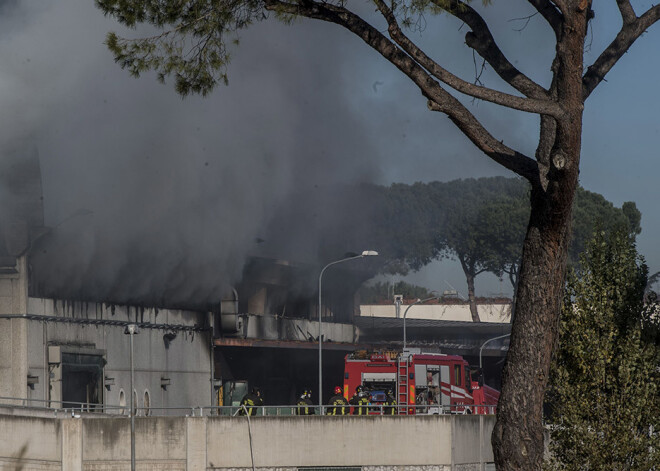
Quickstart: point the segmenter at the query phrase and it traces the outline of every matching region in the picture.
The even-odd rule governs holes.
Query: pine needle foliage
[[[107,16],[111,16],[129,28],[135,28],[139,25],[151,25],[158,33],[154,35],[135,38],[125,38],[114,32],[107,33],[106,43],[117,63],[136,78],[146,71],[155,71],[160,82],[164,83],[168,77],[174,77],[175,90],[182,96],[193,94],[208,95],[219,83],[228,84],[227,67],[230,61],[229,44],[239,44],[238,31],[246,28],[255,22],[266,19],[268,10],[272,11],[277,19],[286,23],[291,23],[300,16],[294,12],[296,5],[304,5],[307,0],[292,0],[284,2],[271,2],[270,8],[266,8],[267,0],[95,0],[96,6]],[[388,3],[394,14],[401,19],[402,26],[409,29],[422,29],[424,13],[436,14],[465,7],[463,3],[452,0],[393,0]],[[346,0],[332,0],[324,3],[344,7]],[[482,0],[484,4],[489,4],[490,0]]]
[[[551,373],[551,385],[546,396],[550,410],[550,459],[545,462],[545,469],[555,471],[592,470],[648,471],[660,467],[660,409],[658,363],[658,326],[657,305],[653,299],[645,302],[644,293],[648,272],[643,260],[637,253],[631,237],[626,231],[605,232],[598,230],[581,258],[580,270],[569,274],[560,324],[560,338]]]
[[[134,39],[123,38],[113,32],[108,33],[106,43],[118,64],[136,77],[149,70],[155,71],[159,81],[164,82],[168,76],[174,77],[176,92],[183,96],[193,93],[205,96],[220,82],[227,84],[227,66],[231,58],[226,44],[238,41],[236,32],[265,17],[262,3],[257,0],[94,0],[105,15],[112,16],[128,27],[134,28],[139,24],[149,24],[161,32],[156,35]]]

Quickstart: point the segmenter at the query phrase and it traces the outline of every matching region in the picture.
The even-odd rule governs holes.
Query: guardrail
[[[496,406],[490,405],[392,405],[377,404],[364,406],[345,406],[343,414],[340,406],[306,406],[311,415],[354,415],[361,416],[386,415],[467,415],[471,414],[490,415],[496,413]],[[57,401],[26,398],[17,398],[0,396],[0,407],[51,412],[56,416],[61,415],[97,414],[108,415],[117,415],[130,417],[130,406],[125,406],[67,401]],[[231,406],[197,406],[141,407],[134,407],[135,416],[187,416],[191,417],[214,416],[233,416],[246,414],[239,405]],[[266,405],[246,408],[252,411],[251,416],[284,416],[301,415],[305,406],[289,405]]]

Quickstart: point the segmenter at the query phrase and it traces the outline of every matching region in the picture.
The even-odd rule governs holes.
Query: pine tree
[[[660,467],[660,413],[657,329],[657,308],[654,302],[645,302],[644,295],[648,271],[631,238],[622,231],[609,234],[597,231],[581,260],[580,271],[569,274],[560,327],[560,337],[551,372],[551,385],[547,396],[551,414],[550,458],[545,467],[551,470],[631,470],[648,471]]]

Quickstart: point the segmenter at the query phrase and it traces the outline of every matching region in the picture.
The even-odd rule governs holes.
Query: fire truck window
[[[461,382],[461,369],[460,365],[455,365],[454,368],[454,383],[456,386],[460,386]]]

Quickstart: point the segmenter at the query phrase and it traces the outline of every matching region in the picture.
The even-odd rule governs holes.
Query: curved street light
[[[486,344],[490,343],[492,341],[500,339],[507,337],[508,337],[512,334],[508,333],[510,334],[507,334],[488,339],[481,346],[479,352],[479,368],[482,369],[482,351]]]
[[[415,302],[409,305],[404,312],[403,319],[403,350],[407,349],[406,348],[406,317],[409,310],[409,309],[415,305],[419,304],[435,299],[440,299],[440,297],[436,296],[435,296],[424,299],[419,299]]]
[[[320,273],[318,281],[318,314],[319,332],[318,336],[319,344],[318,358],[319,362],[319,388],[318,392],[319,402],[319,413],[322,414],[322,408],[323,404],[322,399],[322,278],[326,269],[333,265],[352,260],[369,256],[377,256],[379,252],[371,250],[364,250],[361,254],[349,257],[329,263],[323,267]]]

